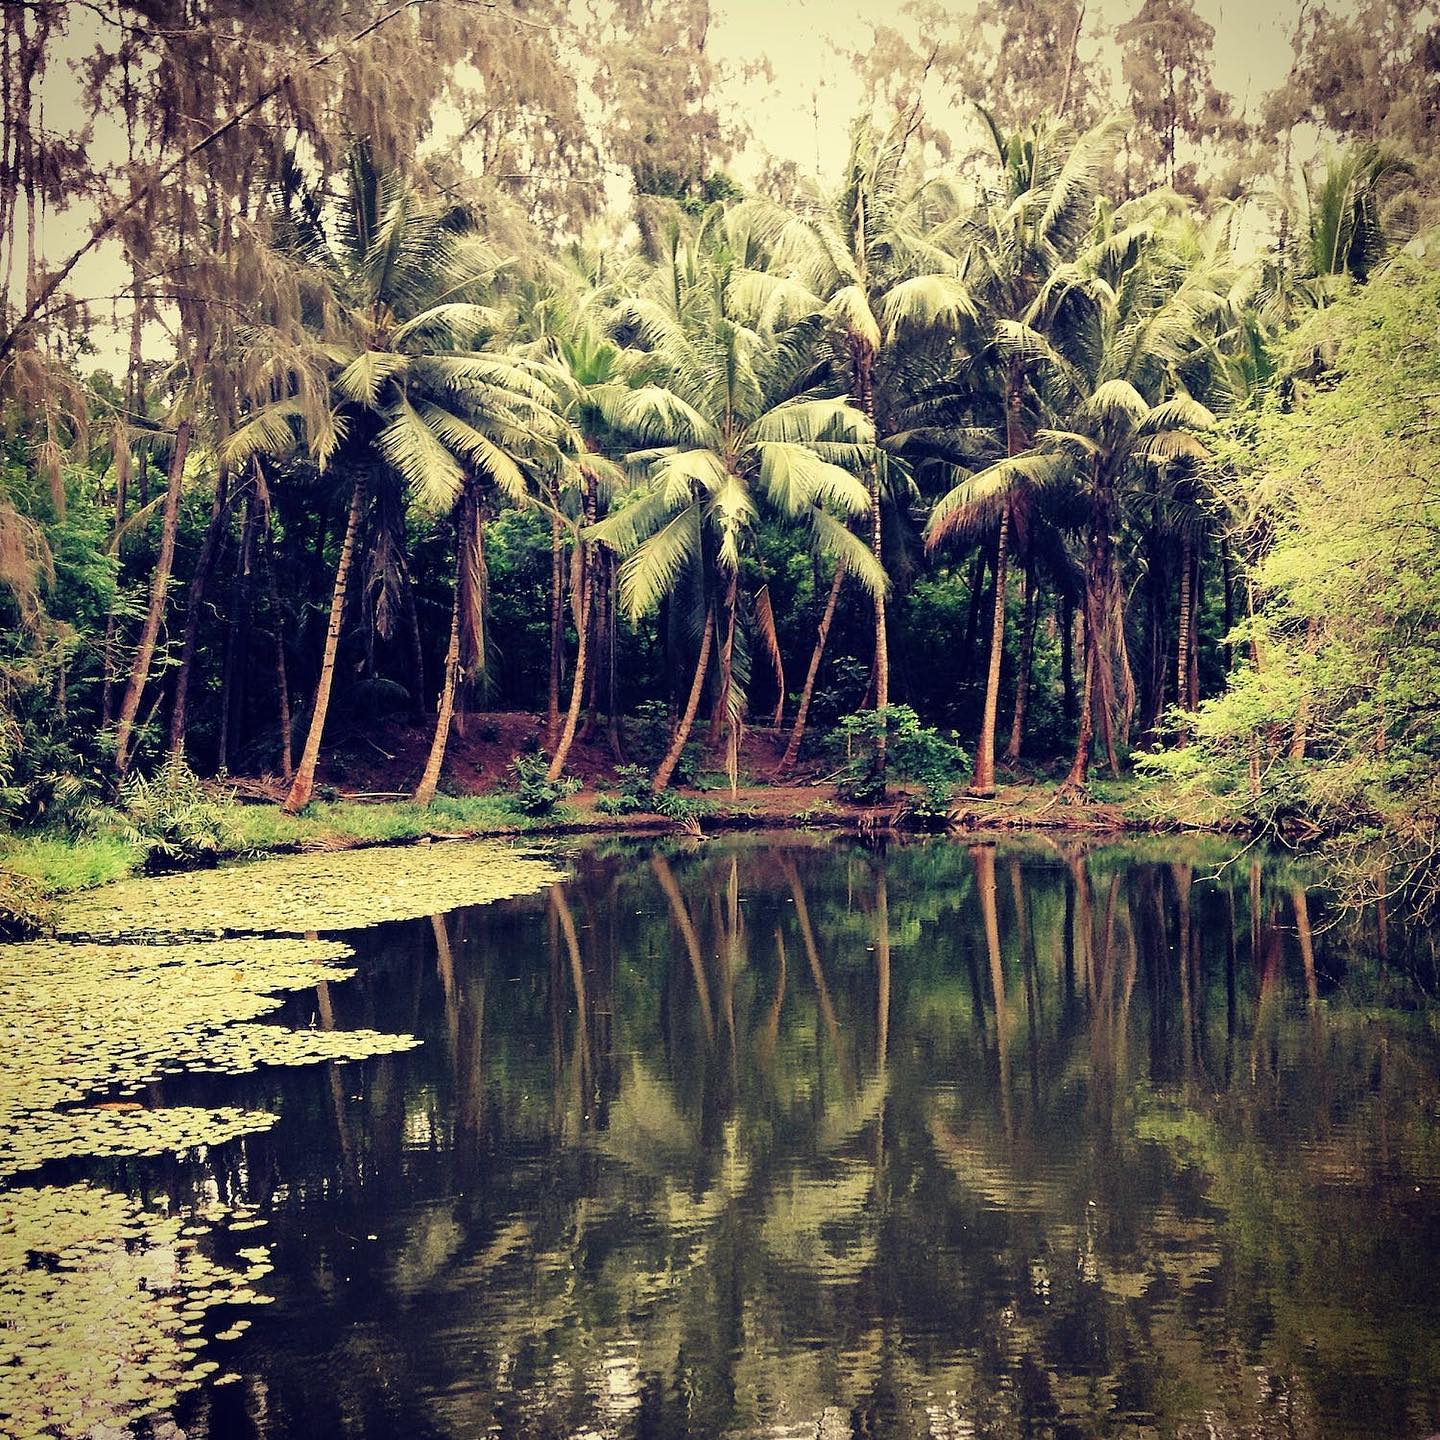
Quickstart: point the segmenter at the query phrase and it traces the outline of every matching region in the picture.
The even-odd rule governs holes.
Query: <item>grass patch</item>
[[[45,834],[0,839],[0,866],[35,882],[46,894],[61,894],[89,888],[133,875],[143,862],[145,853],[117,836],[106,835],[80,838]]]

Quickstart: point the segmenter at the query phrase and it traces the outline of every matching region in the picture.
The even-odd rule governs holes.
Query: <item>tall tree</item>
[[[465,214],[442,202],[426,199],[394,172],[377,169],[361,149],[351,159],[348,191],[336,223],[327,226],[323,209],[298,188],[287,213],[286,245],[303,261],[315,291],[315,331],[297,346],[282,335],[267,331],[253,338],[248,363],[259,384],[288,373],[290,394],[260,405],[226,441],[225,458],[237,465],[254,453],[289,450],[302,436],[317,463],[355,476],[336,576],[316,698],[300,763],[285,803],[292,813],[309,803],[327,714],[355,540],[364,505],[386,486],[401,484],[421,507],[447,513],[463,495],[467,475],[487,480],[517,498],[527,487],[513,450],[555,442],[560,432],[549,389],[533,369],[501,355],[463,347],[500,325],[496,311],[469,298],[496,270],[492,254],[475,238]]]
[[[621,599],[632,617],[647,612],[666,596],[682,607],[698,650],[684,712],[652,782],[657,793],[667,787],[694,724],[714,650],[720,655],[717,706],[727,728],[729,767],[733,785],[744,700],[740,581],[762,506],[845,566],[866,589],[883,590],[885,574],[869,549],[826,506],[847,517],[864,516],[870,502],[866,489],[853,473],[869,456],[874,431],[866,417],[844,399],[816,396],[805,389],[819,326],[814,317],[786,326],[757,325],[722,217],[714,215],[691,241],[674,234],[669,257],[647,295],[634,298],[626,313],[653,383],[636,388],[614,387],[597,394],[609,422],[647,447],[634,457],[647,466],[649,480],[641,497],[595,527],[594,536],[626,556],[620,572]]]

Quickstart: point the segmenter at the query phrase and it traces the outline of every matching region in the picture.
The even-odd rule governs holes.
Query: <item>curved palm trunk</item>
[[[458,546],[455,585],[444,669],[443,685],[437,708],[436,724],[426,764],[413,798],[416,805],[427,806],[431,804],[437,791],[452,721],[459,668],[460,640],[460,618],[464,577],[463,538]]]
[[[1010,738],[1004,757],[1007,764],[1016,765],[1019,761],[1023,742],[1025,717],[1033,662],[1034,640],[1038,608],[1037,586],[1026,571],[1022,577],[1023,608],[1021,650],[1018,668]]]
[[[974,771],[969,793],[981,799],[995,795],[995,733],[998,717],[999,690],[1003,653],[1006,611],[1007,546],[1010,521],[1010,509],[1007,503],[1001,515],[996,542],[994,568],[995,582],[992,631],[984,708]]]
[[[198,639],[200,613],[229,508],[229,476],[224,468],[218,471],[211,513],[189,589],[185,628],[180,660],[177,670],[168,742],[169,755],[174,762],[183,758],[186,738],[188,693]]]
[[[670,747],[652,779],[652,793],[660,794],[667,787],[687,743],[699,706],[707,671],[715,624],[714,612],[710,609],[707,613],[693,679],[686,706],[678,725]]]
[[[993,619],[983,716],[974,773],[968,793],[979,798],[989,798],[995,794],[994,753],[1006,622],[1007,551],[1012,518],[1012,507],[1008,497],[1001,514],[995,549]],[[1023,397],[1021,372],[1017,363],[1012,363],[1007,383],[1005,424],[1007,455],[1012,457],[1022,452],[1028,443],[1021,424]]]
[[[838,563],[825,609],[821,618],[796,716],[785,751],[771,778],[778,778],[787,773],[794,765],[805,734],[809,710],[829,633],[837,608],[844,577],[844,566]]]
[[[285,813],[294,814],[304,808],[310,801],[332,686],[345,605],[349,574],[353,561],[355,542],[361,515],[363,494],[361,481],[357,478],[354,485],[337,567],[321,668],[310,725],[298,768],[283,807]]]
[[[178,525],[178,511],[183,472],[191,435],[191,422],[188,417],[179,420],[172,447],[163,513],[161,545],[152,579],[148,610],[117,720],[115,739],[115,763],[117,774],[124,776],[131,761],[135,724],[155,649],[171,576]]]
[[[577,649],[569,703],[564,722],[547,774],[547,779],[553,782],[560,777],[574,740],[587,677],[590,623],[593,583],[592,567],[586,563],[584,542],[577,541],[576,562],[572,573],[573,589],[577,602],[575,618],[577,630]]]

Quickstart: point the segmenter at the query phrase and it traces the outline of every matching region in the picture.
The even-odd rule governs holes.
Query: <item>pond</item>
[[[415,1036],[419,1046],[347,1060],[148,1079],[143,1102],[276,1117],[171,1155],[50,1160],[44,1180],[92,1183],[172,1217],[225,1210],[259,1226],[250,1282],[265,1304],[227,1334],[221,1378],[209,1372],[141,1430],[198,1440],[585,1436],[1424,1437],[1440,1428],[1440,1018],[1434,948],[1373,916],[1338,923],[1292,861],[1205,843],[923,842],[872,850],[834,837],[758,834],[733,839],[594,844],[557,857],[568,877],[512,899],[340,933],[354,976],[292,991],[273,1017],[295,1030]]]

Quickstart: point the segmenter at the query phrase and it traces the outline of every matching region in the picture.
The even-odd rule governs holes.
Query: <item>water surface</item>
[[[151,1194],[255,1203],[268,1218],[275,1298],[224,1358],[242,1382],[191,1396],[176,1419],[194,1440],[587,1436],[1424,1437],[1440,1429],[1440,1043],[1433,952],[1367,918],[1337,926],[1287,862],[1157,841],[1138,847],[933,842],[869,851],[833,838],[764,837],[585,848],[569,858],[572,877],[539,895],[353,933],[357,978],[289,1001],[288,1022],[411,1032],[421,1048],[360,1063],[170,1084],[165,1098],[272,1108],[276,1127],[183,1162],[136,1161],[101,1173]]]

